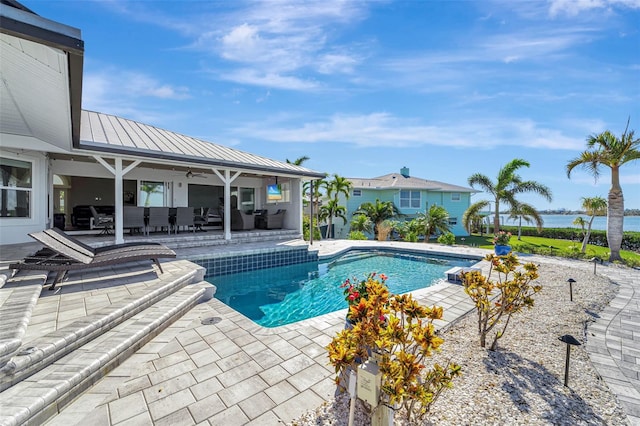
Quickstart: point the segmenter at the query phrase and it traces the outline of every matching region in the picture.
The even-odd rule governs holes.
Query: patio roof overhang
[[[74,149],[72,155],[97,155],[107,157],[116,157],[132,161],[139,160],[156,168],[184,170],[196,167],[206,170],[217,169],[239,171],[245,174],[254,174],[258,176],[283,176],[312,179],[324,178],[325,174],[292,164],[275,160],[166,130],[112,115],[82,110],[81,138],[78,149]]]
[[[57,152],[68,151],[80,142],[80,121],[84,44],[79,30],[41,17],[14,0],[2,0],[0,4],[0,67],[2,78],[0,85],[0,126],[3,147],[21,148],[25,146],[44,151]]]

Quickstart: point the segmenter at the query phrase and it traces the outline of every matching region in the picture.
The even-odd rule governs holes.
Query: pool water
[[[347,303],[344,299],[342,284],[347,278],[363,279],[371,272],[383,273],[388,276],[387,284],[391,292],[399,294],[431,286],[443,278],[446,270],[456,266],[469,267],[477,260],[383,252],[356,252],[352,251],[337,259],[325,262],[313,262],[258,270],[209,278],[208,280],[217,287],[215,297],[260,325],[266,327],[274,327],[288,324],[347,308]]]

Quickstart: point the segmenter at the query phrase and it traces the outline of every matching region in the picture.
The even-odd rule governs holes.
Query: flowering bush
[[[493,243],[495,245],[509,245],[510,237],[511,239],[512,234],[509,232],[500,231],[499,233],[494,236]]]
[[[486,347],[487,338],[494,328],[499,329],[495,333],[490,348],[491,352],[496,350],[498,341],[504,334],[513,314],[534,306],[533,296],[543,288],[539,285],[533,283],[538,277],[538,267],[532,263],[521,264],[516,255],[498,256],[489,253],[484,259],[491,263],[491,268],[487,277],[478,271],[472,271],[463,274],[463,283],[464,289],[474,302],[478,316],[478,329],[481,347]],[[498,275],[497,279],[491,279],[491,274],[495,271]]]
[[[367,284],[375,280],[377,275],[381,284],[385,285],[388,277],[384,274],[377,274],[376,272],[372,272],[364,280],[358,280],[357,278],[347,279],[341,286],[344,290],[345,299],[349,305],[349,311],[347,315],[347,318],[352,321],[356,319],[356,315],[352,315],[352,307],[355,307],[356,312],[363,299],[367,299],[368,293]]]
[[[410,294],[392,295],[384,282],[388,278],[383,274],[370,273],[365,280],[348,280],[344,283],[346,299],[350,304],[349,316],[354,326],[340,330],[327,347],[330,362],[337,374],[336,383],[343,389],[350,371],[357,371],[358,366],[371,358],[375,359],[382,374],[381,391],[381,402],[388,405],[400,404],[405,410],[407,420],[422,419],[439,396],[446,389],[452,387],[453,378],[461,374],[461,366],[449,361],[445,366],[428,362],[428,358],[445,342],[437,333],[433,321],[442,319],[444,309],[438,306],[428,307],[420,305]]]

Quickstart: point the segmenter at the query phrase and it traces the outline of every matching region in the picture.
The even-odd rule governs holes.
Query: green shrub
[[[544,228],[539,234],[536,228],[532,227],[521,227],[521,236],[533,236],[556,239],[561,239],[579,242],[583,240],[582,230],[578,228]],[[627,231],[623,233],[621,249],[636,252],[640,252],[640,232]],[[588,243],[602,247],[608,247],[606,235],[606,231],[600,230],[592,230]],[[518,235],[518,228],[514,226],[501,226],[500,229],[506,232],[510,232],[514,235]]]
[[[440,235],[437,240],[439,244],[451,245],[455,244],[455,236],[453,233],[449,232],[448,233]]]
[[[403,241],[408,242],[417,242],[418,240],[418,234],[415,232],[411,231],[407,231],[403,236]]]
[[[305,241],[309,241],[310,229],[310,221],[308,216],[303,216],[303,237]],[[318,228],[316,219],[314,217],[314,228],[313,239],[316,240],[322,240],[321,236],[320,229]]]
[[[348,239],[351,240],[368,240],[367,236],[362,232],[360,231],[351,231],[348,236]]]

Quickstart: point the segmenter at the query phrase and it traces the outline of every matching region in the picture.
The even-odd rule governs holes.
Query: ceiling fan
[[[190,169],[189,168],[185,175],[187,179],[196,178],[204,178],[208,177],[204,174],[200,173],[195,173]]]

